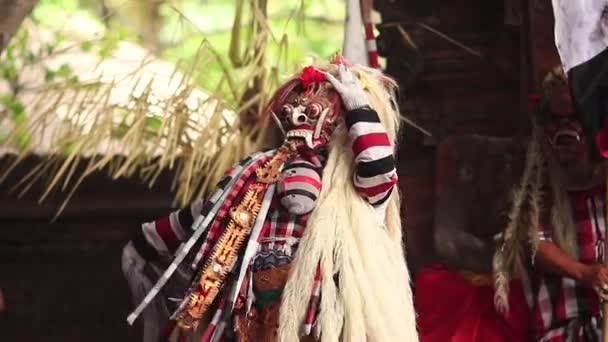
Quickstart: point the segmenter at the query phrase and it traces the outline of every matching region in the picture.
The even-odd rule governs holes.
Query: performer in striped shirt
[[[534,323],[538,341],[556,342],[569,341],[600,341],[601,336],[600,303],[599,293],[606,297],[606,290],[602,287],[608,283],[608,269],[602,265],[603,251],[599,251],[604,244],[606,229],[605,225],[606,193],[605,187],[600,185],[586,190],[570,191],[569,195],[572,206],[573,219],[577,229],[576,236],[578,243],[578,260],[572,258],[558,247],[553,240],[553,229],[546,226],[542,228],[537,259],[540,267],[545,268],[548,272],[533,274],[531,288],[534,300]]]
[[[567,84],[561,83],[553,87],[550,102],[551,120],[544,130],[551,150],[548,156],[548,173],[550,180],[552,200],[547,222],[539,228],[539,240],[534,267],[529,280],[529,298],[534,317],[536,340],[544,342],[587,341],[601,341],[600,298],[608,299],[608,268],[604,266],[604,258],[606,234],[606,195],[604,170],[599,163],[592,161],[589,146],[580,124],[572,114]]]
[[[145,321],[152,340],[163,333],[157,327],[159,317],[171,310],[177,336],[196,336],[202,341],[308,341],[323,340],[417,341],[409,278],[402,249],[394,150],[399,117],[393,97],[394,82],[376,70],[359,66],[350,66],[341,58],[322,68],[310,66],[279,88],[269,104],[268,111],[285,135],[285,143],[279,149],[255,154],[234,166],[219,184],[217,192],[204,204],[198,203],[150,223],[146,223],[123,252],[123,268],[134,289],[142,286],[141,278],[146,278],[146,287],[152,289],[130,318],[131,323],[148,303],[154,303],[165,311]],[[153,299],[176,269],[192,282],[172,308],[161,298]],[[163,275],[149,276],[142,269],[153,260],[175,257],[172,266]],[[150,278],[161,278],[153,288]],[[178,266],[191,264],[191,270]]]

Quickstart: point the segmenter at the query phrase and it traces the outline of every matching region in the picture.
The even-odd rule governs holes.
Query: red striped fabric
[[[315,274],[313,282],[312,292],[307,311],[305,316],[304,327],[304,332],[306,335],[310,335],[312,331],[312,328],[318,314],[319,307],[320,301],[320,289],[322,277],[321,267],[318,263]]]
[[[354,141],[352,145],[353,154],[356,156],[360,155],[364,151],[368,149],[373,147],[384,146],[391,146],[390,139],[386,133],[382,132],[383,133],[371,133],[359,136]]]
[[[321,188],[321,183],[315,179],[314,179],[310,177],[299,175],[293,175],[295,176],[290,176],[283,178],[283,182],[288,184],[300,182],[303,183],[307,183],[317,188]]]
[[[355,187],[358,191],[363,193],[368,197],[374,197],[383,193],[385,193],[389,191],[394,185],[397,181],[396,177],[391,177],[391,182],[379,184],[379,185],[367,187],[363,187],[355,186]]]
[[[369,201],[373,206],[378,206],[385,202],[397,181],[397,174],[394,166],[393,149],[390,138],[380,121],[375,111],[367,106],[353,111],[347,114],[347,123],[349,131],[349,137],[354,157],[356,171],[354,179],[354,184],[359,193]]]
[[[222,297],[221,301],[220,301],[216,310],[213,315],[213,317],[205,329],[200,339],[200,342],[209,342],[213,337],[219,324],[222,313],[226,308],[226,302],[225,297]]]
[[[368,53],[369,66],[373,68],[380,68],[379,61],[375,37],[373,29],[373,23],[365,23],[366,44]]]
[[[172,255],[179,246],[181,242],[180,241],[173,230],[171,225],[169,216],[158,219],[155,222],[155,229],[157,233],[163,241]]]
[[[222,225],[223,219],[228,213],[233,202],[237,199],[238,195],[243,195],[240,190],[248,188],[248,185],[255,181],[255,177],[251,177],[255,170],[266,161],[270,159],[270,157],[261,157],[249,166],[247,168],[241,176],[223,203],[208,231],[207,237],[197,256],[199,260],[206,256],[219,237],[224,228]]]
[[[531,283],[528,290],[533,297],[533,310],[536,335],[539,341],[566,341],[566,337],[583,331],[583,326],[576,324],[569,324],[574,320],[578,319],[582,316],[599,317],[600,310],[599,299],[593,290],[578,283],[573,279],[544,273],[538,271],[531,274]],[[601,262],[595,247],[597,242],[605,239],[606,232],[605,213],[605,188],[601,186],[588,191],[569,193],[572,202],[573,216],[577,230],[577,238],[580,256],[579,261],[583,263],[590,264]],[[552,227],[542,226],[539,233],[541,240],[551,240]]]

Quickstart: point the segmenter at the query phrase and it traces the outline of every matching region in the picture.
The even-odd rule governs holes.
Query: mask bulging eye
[[[316,118],[319,116],[323,109],[321,105],[317,103],[312,103],[307,106],[305,111],[308,116],[312,118]]]
[[[283,105],[283,106],[281,109],[281,116],[284,117],[288,117],[292,115],[294,109],[293,106],[286,104],[287,105]]]

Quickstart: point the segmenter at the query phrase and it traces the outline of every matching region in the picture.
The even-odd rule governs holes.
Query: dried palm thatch
[[[211,189],[226,168],[246,154],[259,149],[268,142],[268,122],[262,112],[271,90],[279,84],[278,68],[266,68],[264,51],[270,34],[265,15],[265,1],[251,2],[255,28],[249,47],[242,52],[231,48],[232,66],[226,64],[210,44],[203,39],[197,54],[183,74],[176,66],[161,61],[135,45],[123,42],[107,57],[83,51],[79,42],[69,42],[37,63],[25,64],[20,73],[19,93],[14,96],[26,106],[27,118],[23,120],[11,120],[6,114],[9,108],[0,106],[0,126],[7,136],[1,142],[1,151],[17,154],[14,162],[0,168],[1,182],[31,153],[45,154],[41,162],[11,188],[23,195],[35,182],[46,181],[46,189],[38,199],[43,202],[52,191],[59,190],[67,194],[56,215],[61,213],[83,180],[94,172],[103,171],[115,179],[121,177],[137,177],[152,186],[163,170],[172,170],[175,174],[172,186],[175,194],[174,205],[183,205]],[[196,79],[205,76],[205,71],[213,62],[222,66],[223,74],[215,90],[206,93],[194,86]],[[44,69],[66,65],[78,76],[45,82]],[[45,34],[30,34],[36,29],[28,22],[22,29],[30,32],[29,37],[38,36],[42,41],[28,42],[30,51],[42,47]],[[10,93],[10,84],[0,84],[0,94]],[[285,51],[286,37],[278,41],[273,38]],[[235,46],[242,38],[238,32],[233,37]],[[238,77],[234,72],[234,65],[241,68]],[[235,18],[235,27],[242,24]]]

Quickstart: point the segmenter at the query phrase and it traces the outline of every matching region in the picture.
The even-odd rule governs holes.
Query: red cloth
[[[510,309],[508,314],[503,315],[494,308],[493,301],[494,290],[492,286],[483,286],[475,287],[459,274],[448,270],[442,265],[433,264],[419,271],[415,280],[415,304],[418,316],[418,326],[421,342],[472,342],[531,341],[530,326],[530,316],[523,289],[520,282],[512,282],[510,288]]]

